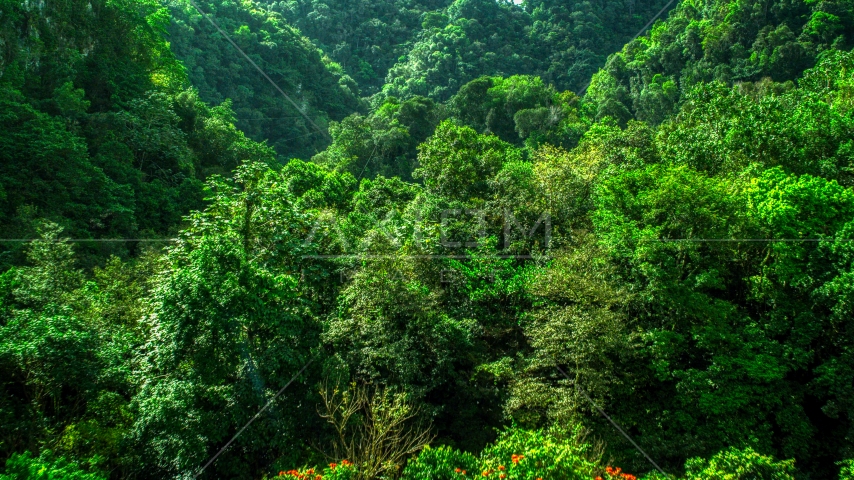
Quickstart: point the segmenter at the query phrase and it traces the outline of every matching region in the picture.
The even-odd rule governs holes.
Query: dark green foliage
[[[558,93],[552,85],[544,84],[540,77],[524,76],[513,76],[508,78],[492,77],[482,77],[465,84],[449,102],[453,116],[479,131],[493,133],[505,141],[515,143],[525,140],[526,145],[534,147],[544,143],[568,147],[575,146],[589,124],[578,113],[578,97],[570,92]]]
[[[681,102],[697,83],[718,81],[730,85],[741,82],[755,82],[767,77],[778,83],[797,79],[805,69],[812,67],[825,51],[850,48],[854,43],[854,7],[849,1],[827,2],[811,2],[760,0],[740,2],[725,0],[705,0],[697,2],[680,2],[666,20],[654,26],[649,36],[640,37],[609,58],[605,67],[593,77],[589,96],[598,109],[597,117],[611,116],[619,120],[627,114],[656,125],[677,110]]]
[[[0,365],[3,381],[0,409],[3,416],[3,427],[0,433],[4,457],[15,451],[40,449],[44,438],[53,438],[53,449],[78,459],[84,459],[95,468],[128,473],[124,459],[123,437],[127,434],[130,420],[127,406],[135,384],[132,359],[144,333],[139,321],[145,312],[141,300],[149,293],[149,278],[157,268],[153,257],[145,256],[133,264],[124,264],[114,257],[105,268],[96,270],[94,278],[87,282],[81,270],[76,269],[71,245],[60,241],[60,228],[49,223],[43,229],[43,239],[30,245],[28,253],[31,266],[10,270],[4,276],[4,311],[0,329]],[[49,457],[39,460],[50,464]]]
[[[328,323],[325,338],[340,354],[356,375],[374,380],[382,379],[387,382],[405,387],[408,392],[421,397],[453,380],[466,350],[471,347],[476,328],[472,321],[455,319],[442,311],[440,300],[425,282],[433,279],[419,279],[411,263],[403,261],[376,261],[364,266],[342,293],[340,313]]]
[[[307,158],[329,144],[324,134],[311,125],[224,37],[187,2],[178,0],[170,5],[172,14],[168,37],[175,55],[184,63],[189,79],[204,101],[218,104],[230,99],[234,109],[233,121],[251,138],[258,141],[268,141],[282,159],[297,157]],[[341,66],[333,62],[276,13],[258,2],[200,2],[200,6],[258,65],[323,130],[330,120],[339,120],[359,109],[358,88],[353,80],[343,72]]]
[[[407,180],[411,180],[418,145],[427,139],[433,132],[436,126],[445,116],[444,108],[428,98],[414,97],[402,102],[392,97],[386,99],[381,106],[368,116],[356,114],[349,116],[339,123],[333,122],[329,128],[334,141],[327,150],[315,156],[312,160],[336,169],[346,171],[359,178],[371,178],[377,175],[397,176]]]
[[[39,240],[4,244],[0,277],[0,459],[7,463],[2,478],[180,478],[192,476],[251,419],[256,419],[200,478],[291,478],[313,465],[323,478],[365,478],[369,446],[342,446],[357,464],[325,457],[346,407],[321,417],[317,408],[330,381],[350,392],[387,391],[418,415],[400,425],[428,425],[436,446],[381,467],[389,478],[461,478],[461,474],[510,479],[622,478],[771,479],[851,477],[854,417],[854,95],[851,2],[685,0],[649,33],[612,55],[586,95],[573,94],[664,2],[439,1],[216,3],[202,5],[333,137],[330,146],[301,118],[255,126],[243,120],[299,115],[186,3],[175,3],[170,11],[144,0],[31,4],[0,1],[0,227],[4,236]],[[344,427],[373,428],[368,420],[392,404],[367,402],[349,416]],[[590,403],[591,398],[671,475],[661,475]],[[162,251],[133,242],[99,243],[90,239],[152,238],[174,236]],[[259,417],[253,417],[312,358],[313,364]],[[374,96],[361,102],[354,77]],[[380,438],[364,429],[358,438]]]
[[[287,191],[297,199],[297,205],[300,210],[311,210],[329,208],[340,210],[346,210],[356,187],[356,180],[348,172],[340,173],[330,170],[318,164],[299,160],[292,160],[282,168],[281,172],[287,183]]]
[[[416,95],[426,96],[439,100],[446,100],[467,82],[481,75],[533,74],[539,63],[532,57],[533,43],[528,39],[527,31],[531,24],[531,19],[523,10],[509,2],[486,0],[458,0],[447,8],[448,23],[423,31],[422,36],[389,72],[387,84],[383,89],[384,94],[405,98]]]
[[[374,94],[383,86],[388,71],[408,49],[420,30],[444,26],[448,18],[440,12],[449,4],[451,0],[383,0],[379,1],[359,0],[328,0],[324,2],[303,0],[270,1],[270,8],[278,12],[342,66],[349,75],[358,81],[365,94]]]
[[[2,168],[0,175],[0,221],[6,238],[27,238],[35,235],[35,219],[48,218],[67,227],[67,234],[75,238],[155,238],[174,233],[184,214],[202,205],[202,180],[211,173],[228,172],[247,159],[274,161],[271,149],[248,140],[235,126],[229,103],[213,108],[201,102],[194,90],[186,88],[186,77],[162,35],[170,17],[163,7],[146,2],[71,4],[49,3],[43,10],[21,4],[4,9],[3,28],[10,34],[0,76]],[[93,262],[92,255],[125,254],[136,244],[88,244],[83,251],[86,263]],[[13,243],[2,246],[15,254],[3,261],[21,261],[20,247]]]
[[[600,68],[609,54],[620,49],[667,2],[655,1],[616,1],[595,3],[581,2],[529,1],[520,6],[507,1],[463,0],[454,2],[447,0],[385,0],[374,2],[359,0],[341,0],[311,1],[270,1],[270,8],[278,12],[310,38],[357,80],[367,95],[382,91],[382,98],[389,95],[405,99],[419,95],[445,101],[467,82],[483,75],[537,74],[562,89],[582,90],[592,74]]]
[[[159,477],[196,470],[212,455],[273,396],[310,359],[317,336],[317,324],[311,321],[311,303],[300,298],[297,269],[299,255],[311,252],[302,248],[302,236],[307,233],[306,217],[294,209],[293,200],[277,174],[261,165],[251,164],[238,169],[234,182],[212,180],[212,206],[194,215],[179,244],[168,254],[167,265],[154,287],[150,334],[142,367],[143,381],[133,403],[135,419],[133,435],[139,454],[152,459],[144,461],[157,469]],[[306,393],[304,384],[291,395],[280,397],[261,421],[241,436],[232,452],[218,460],[215,471],[227,476],[258,476],[281,456],[294,463],[299,452],[294,442],[306,441],[297,432],[311,417],[296,414]]]
[[[433,137],[419,147],[419,168],[412,174],[417,178],[422,179],[427,190],[439,196],[458,201],[476,201],[485,197],[488,191],[488,181],[499,172],[504,162],[519,160],[520,154],[512,146],[491,135],[480,135],[470,128],[456,125],[450,121],[445,121],[438,127]]]
[[[707,457],[731,445],[749,445],[782,458],[795,458],[800,469],[821,476],[831,475],[835,468],[820,460],[835,451],[848,452],[840,436],[848,427],[847,403],[840,401],[841,386],[850,384],[843,357],[850,348],[848,333],[836,333],[849,274],[848,237],[854,204],[844,171],[830,153],[843,151],[847,110],[838,93],[817,95],[805,80],[805,88],[755,96],[720,86],[706,86],[703,95],[686,103],[675,120],[660,127],[657,138],[626,135],[639,130],[634,123],[624,132],[592,129],[580,147],[597,148],[613,164],[600,172],[594,186],[593,238],[574,246],[587,254],[571,253],[572,262],[542,278],[563,286],[556,297],[544,283],[533,284],[542,306],[534,310],[526,333],[538,353],[525,365],[527,372],[514,381],[517,399],[510,410],[519,420],[535,422],[574,415],[589,408],[543,367],[556,362],[563,365],[627,427],[650,454],[674,469],[689,456]],[[845,62],[838,56],[807,74],[832,79]],[[626,459],[632,450],[601,423],[602,437]],[[556,403],[551,391],[576,399],[574,408]],[[716,117],[726,112],[728,121],[701,123],[696,119]],[[740,102],[741,108],[718,102],[725,98]],[[596,332],[596,343],[586,340],[585,332]]]
[[[390,71],[382,93],[403,98],[415,95],[427,96],[439,100],[447,100],[463,85],[480,76],[539,75],[562,90],[582,91],[592,73],[603,65],[606,57],[626,42],[668,2],[661,1],[626,2],[617,1],[594,4],[583,2],[532,1],[520,6],[504,0],[457,0],[447,8],[445,17],[430,16],[425,22],[425,29],[418,40]]]
[[[4,153],[0,171],[3,207],[0,219],[9,238],[25,237],[29,234],[24,207],[32,209],[43,215],[48,213],[80,229],[72,232],[76,234],[92,229],[91,234],[129,234],[134,226],[132,192],[124,190],[88,157],[86,141],[69,129],[65,120],[39,111],[28,104],[21,93],[6,86],[2,92],[0,128],[3,132],[0,147]],[[89,222],[107,212],[113,213],[99,225]],[[40,168],[47,164],[55,165],[55,168]]]

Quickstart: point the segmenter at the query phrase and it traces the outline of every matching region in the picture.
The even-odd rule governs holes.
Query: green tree
[[[194,472],[253,416],[309,359],[317,341],[318,325],[311,318],[311,303],[300,300],[298,260],[303,252],[303,235],[307,234],[307,218],[293,207],[293,199],[278,174],[259,164],[248,164],[238,168],[233,183],[218,179],[211,181],[212,205],[207,209],[194,215],[179,244],[170,251],[167,267],[154,287],[151,326],[142,373],[143,382],[134,400],[135,420],[134,437],[161,476]],[[268,415],[251,426],[213,468],[221,474],[243,476],[258,475],[281,457],[294,461],[299,450],[293,447],[307,416],[295,415],[305,395],[297,390],[277,399]],[[254,452],[250,456],[233,452]]]
[[[426,142],[419,146],[418,167],[413,174],[417,178],[423,179],[426,190],[449,199],[465,201],[474,201],[486,198],[488,191],[488,181],[498,173],[504,163],[520,159],[520,152],[494,135],[480,135],[474,130],[468,127],[458,125],[451,121],[446,121],[438,126],[433,136]]]

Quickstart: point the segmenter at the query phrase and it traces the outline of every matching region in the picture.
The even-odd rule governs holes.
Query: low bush
[[[88,472],[76,463],[67,460],[63,457],[55,457],[51,451],[45,449],[39,457],[33,457],[29,451],[21,454],[13,454],[6,462],[5,473],[0,473],[0,480],[106,480],[106,476],[96,472]]]
[[[586,442],[578,429],[567,431],[556,429],[531,431],[517,428],[510,428],[503,431],[496,442],[484,450],[479,457],[445,447],[424,449],[404,470],[402,478],[406,480],[447,480],[475,476],[492,479],[513,480],[590,480],[598,468],[599,450]]]

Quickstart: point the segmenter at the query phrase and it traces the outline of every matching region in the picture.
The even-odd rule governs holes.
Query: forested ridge
[[[284,162],[289,158],[307,158],[325,147],[326,140],[297,109],[283,98],[196,9],[184,0],[170,3],[171,21],[167,31],[172,52],[181,60],[186,70],[189,82],[206,102],[217,104],[229,100],[234,113],[235,125],[249,137],[260,142],[266,141]],[[303,114],[325,127],[329,120],[339,120],[361,108],[358,85],[341,68],[298,31],[264,4],[248,2],[241,3],[213,1],[201,4],[204,9],[264,71],[273,76],[281,88],[295,96]]]
[[[214,0],[196,2],[143,0],[0,0],[0,479],[123,479],[204,478],[350,480],[389,479],[853,479],[854,463],[854,2],[847,0],[678,0],[551,1],[455,0]],[[294,101],[294,106],[203,16],[202,11]],[[659,21],[633,38],[660,11]]]

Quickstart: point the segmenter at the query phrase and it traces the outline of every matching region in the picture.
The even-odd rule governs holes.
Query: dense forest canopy
[[[383,86],[388,71],[401,57],[407,53],[423,28],[429,28],[432,18],[441,18],[442,12],[451,2],[447,0],[382,0],[378,1],[360,0],[339,0],[322,2],[314,0],[289,0],[269,3],[269,8],[279,13],[343,67],[348,74],[356,80],[364,93],[373,94]]]
[[[521,6],[505,0],[457,0],[444,11],[425,16],[424,29],[417,40],[400,60],[389,70],[383,94],[406,98],[413,95],[421,95],[445,101],[467,82],[483,75],[509,76],[516,74],[537,75],[562,90],[580,92],[607,57],[635,35],[639,29],[668,3],[663,0],[586,2],[526,1]]]
[[[185,1],[179,0],[170,5],[171,18],[168,37],[172,51],[182,61],[190,82],[204,101],[216,104],[229,100],[234,112],[234,123],[253,140],[266,141],[283,159],[308,157],[325,148],[326,139],[305,117],[324,126],[331,120],[339,120],[360,109],[358,84],[296,29],[265,5],[251,2],[237,3],[228,1],[200,3],[205,13],[211,17],[280,87],[289,94],[302,111],[297,110],[262,76],[242,56],[195,8]]]
[[[0,453],[0,479],[115,479],[204,478],[349,480],[494,479],[854,479],[854,3],[847,0],[707,0],[655,1],[351,0],[196,2],[140,0],[0,1]],[[241,55],[243,51],[297,106],[293,105]]]
[[[851,3],[845,1],[741,2],[704,1],[681,2],[666,21],[655,26],[650,33],[624,46],[621,51],[609,57],[606,67],[594,76],[589,96],[599,105],[598,117],[608,115],[622,121],[634,118],[657,125],[677,111],[682,99],[698,83],[721,82],[729,84],[769,79],[778,82],[794,81],[827,50],[849,50],[854,40]]]
[[[3,55],[2,60],[2,133],[3,161],[0,165],[0,217],[6,239],[32,238],[43,220],[57,223],[73,238],[156,238],[176,233],[183,214],[203,206],[203,179],[214,173],[226,174],[248,157],[261,161],[274,161],[272,149],[249,140],[234,125],[229,102],[215,107],[203,103],[187,79],[184,68],[171,51],[163,35],[170,19],[167,9],[157,4],[132,1],[81,4],[57,2],[35,4],[6,2],[2,6]],[[130,253],[121,244],[81,244],[83,254],[100,256]],[[15,264],[23,258],[20,244],[4,244],[4,265]]]

